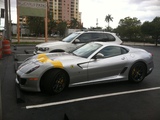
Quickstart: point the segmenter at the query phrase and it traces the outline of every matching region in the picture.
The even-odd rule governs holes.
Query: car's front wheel
[[[51,94],[56,94],[62,92],[67,86],[68,88],[68,78],[66,73],[60,69],[54,69],[56,70],[51,70],[46,73],[42,78],[40,84],[41,90],[46,93]]]
[[[146,73],[146,68],[145,64],[141,62],[138,62],[134,64],[131,68],[129,74],[129,80],[133,82],[138,83],[142,81],[143,81],[144,77],[145,79]]]

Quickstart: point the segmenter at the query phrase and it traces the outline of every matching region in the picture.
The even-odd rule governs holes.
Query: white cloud
[[[102,0],[99,2],[95,2],[95,0],[80,0],[80,10],[82,13],[82,22],[84,23],[84,27],[95,27],[96,25],[96,20],[98,17],[98,22],[100,27],[104,27],[108,25],[107,24],[105,21],[105,16],[109,14],[113,17],[113,22],[110,23],[111,28],[112,27],[116,27],[116,24],[118,24],[120,18],[122,18],[129,15],[126,14],[126,10],[129,10],[129,6],[127,4],[127,0],[121,0],[117,1],[113,0],[109,1],[110,0]]]
[[[132,17],[136,17],[141,20],[141,22],[154,20],[153,19],[160,14],[160,0],[79,0],[80,4],[79,9],[81,13],[82,11],[82,22],[84,23],[84,27],[96,27],[96,21],[97,17],[98,19],[99,26],[104,28],[107,24],[104,20],[106,15],[111,14],[113,18],[113,22],[110,22],[110,26],[113,28],[115,28],[118,26],[119,20],[129,16]]]

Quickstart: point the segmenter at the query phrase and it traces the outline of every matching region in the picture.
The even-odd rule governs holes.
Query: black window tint
[[[115,56],[120,55],[122,54],[121,49],[121,47],[113,46],[109,46],[104,48],[99,52],[101,53],[105,56],[103,57],[111,57]]]
[[[86,43],[91,41],[91,33],[85,33],[81,35],[76,39],[79,39],[81,41],[79,42]]]
[[[115,37],[113,35],[106,33],[104,33],[104,39],[107,41],[115,41]]]
[[[124,48],[121,48],[121,53],[124,54],[128,53],[128,50]]]
[[[92,41],[103,41],[103,37],[104,38],[102,33],[92,33]]]

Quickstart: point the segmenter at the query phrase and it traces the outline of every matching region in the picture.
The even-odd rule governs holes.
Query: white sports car
[[[17,76],[16,81],[20,86],[21,89],[29,91],[43,91],[47,93],[54,94],[62,92],[66,87],[74,86],[78,86],[82,85],[99,83],[115,81],[122,81],[129,80],[137,83],[142,81],[147,75],[151,73],[154,67],[152,54],[142,49],[134,48],[126,46],[104,43],[106,42],[93,42],[86,44],[70,53],[63,52],[55,53],[47,53],[35,55],[25,60],[19,67],[17,71]]]

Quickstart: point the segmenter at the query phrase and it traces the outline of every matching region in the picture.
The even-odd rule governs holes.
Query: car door
[[[125,53],[128,51],[124,52],[123,52],[121,47],[113,46],[109,46],[104,48],[98,52],[104,55],[104,57],[103,58],[97,59],[91,59],[88,65],[88,80],[90,81],[99,80],[101,81],[106,80],[110,77],[115,77],[119,75],[120,73],[124,68],[127,62],[127,58],[125,57]]]
[[[73,42],[72,46],[76,47],[75,48],[75,49],[85,44],[86,43],[90,42],[92,37],[91,34],[92,33],[84,33],[82,34],[76,38]]]
[[[90,33],[84,33],[82,34],[78,37],[76,38],[80,41],[77,43],[87,43],[91,41],[92,39],[92,34]]]

